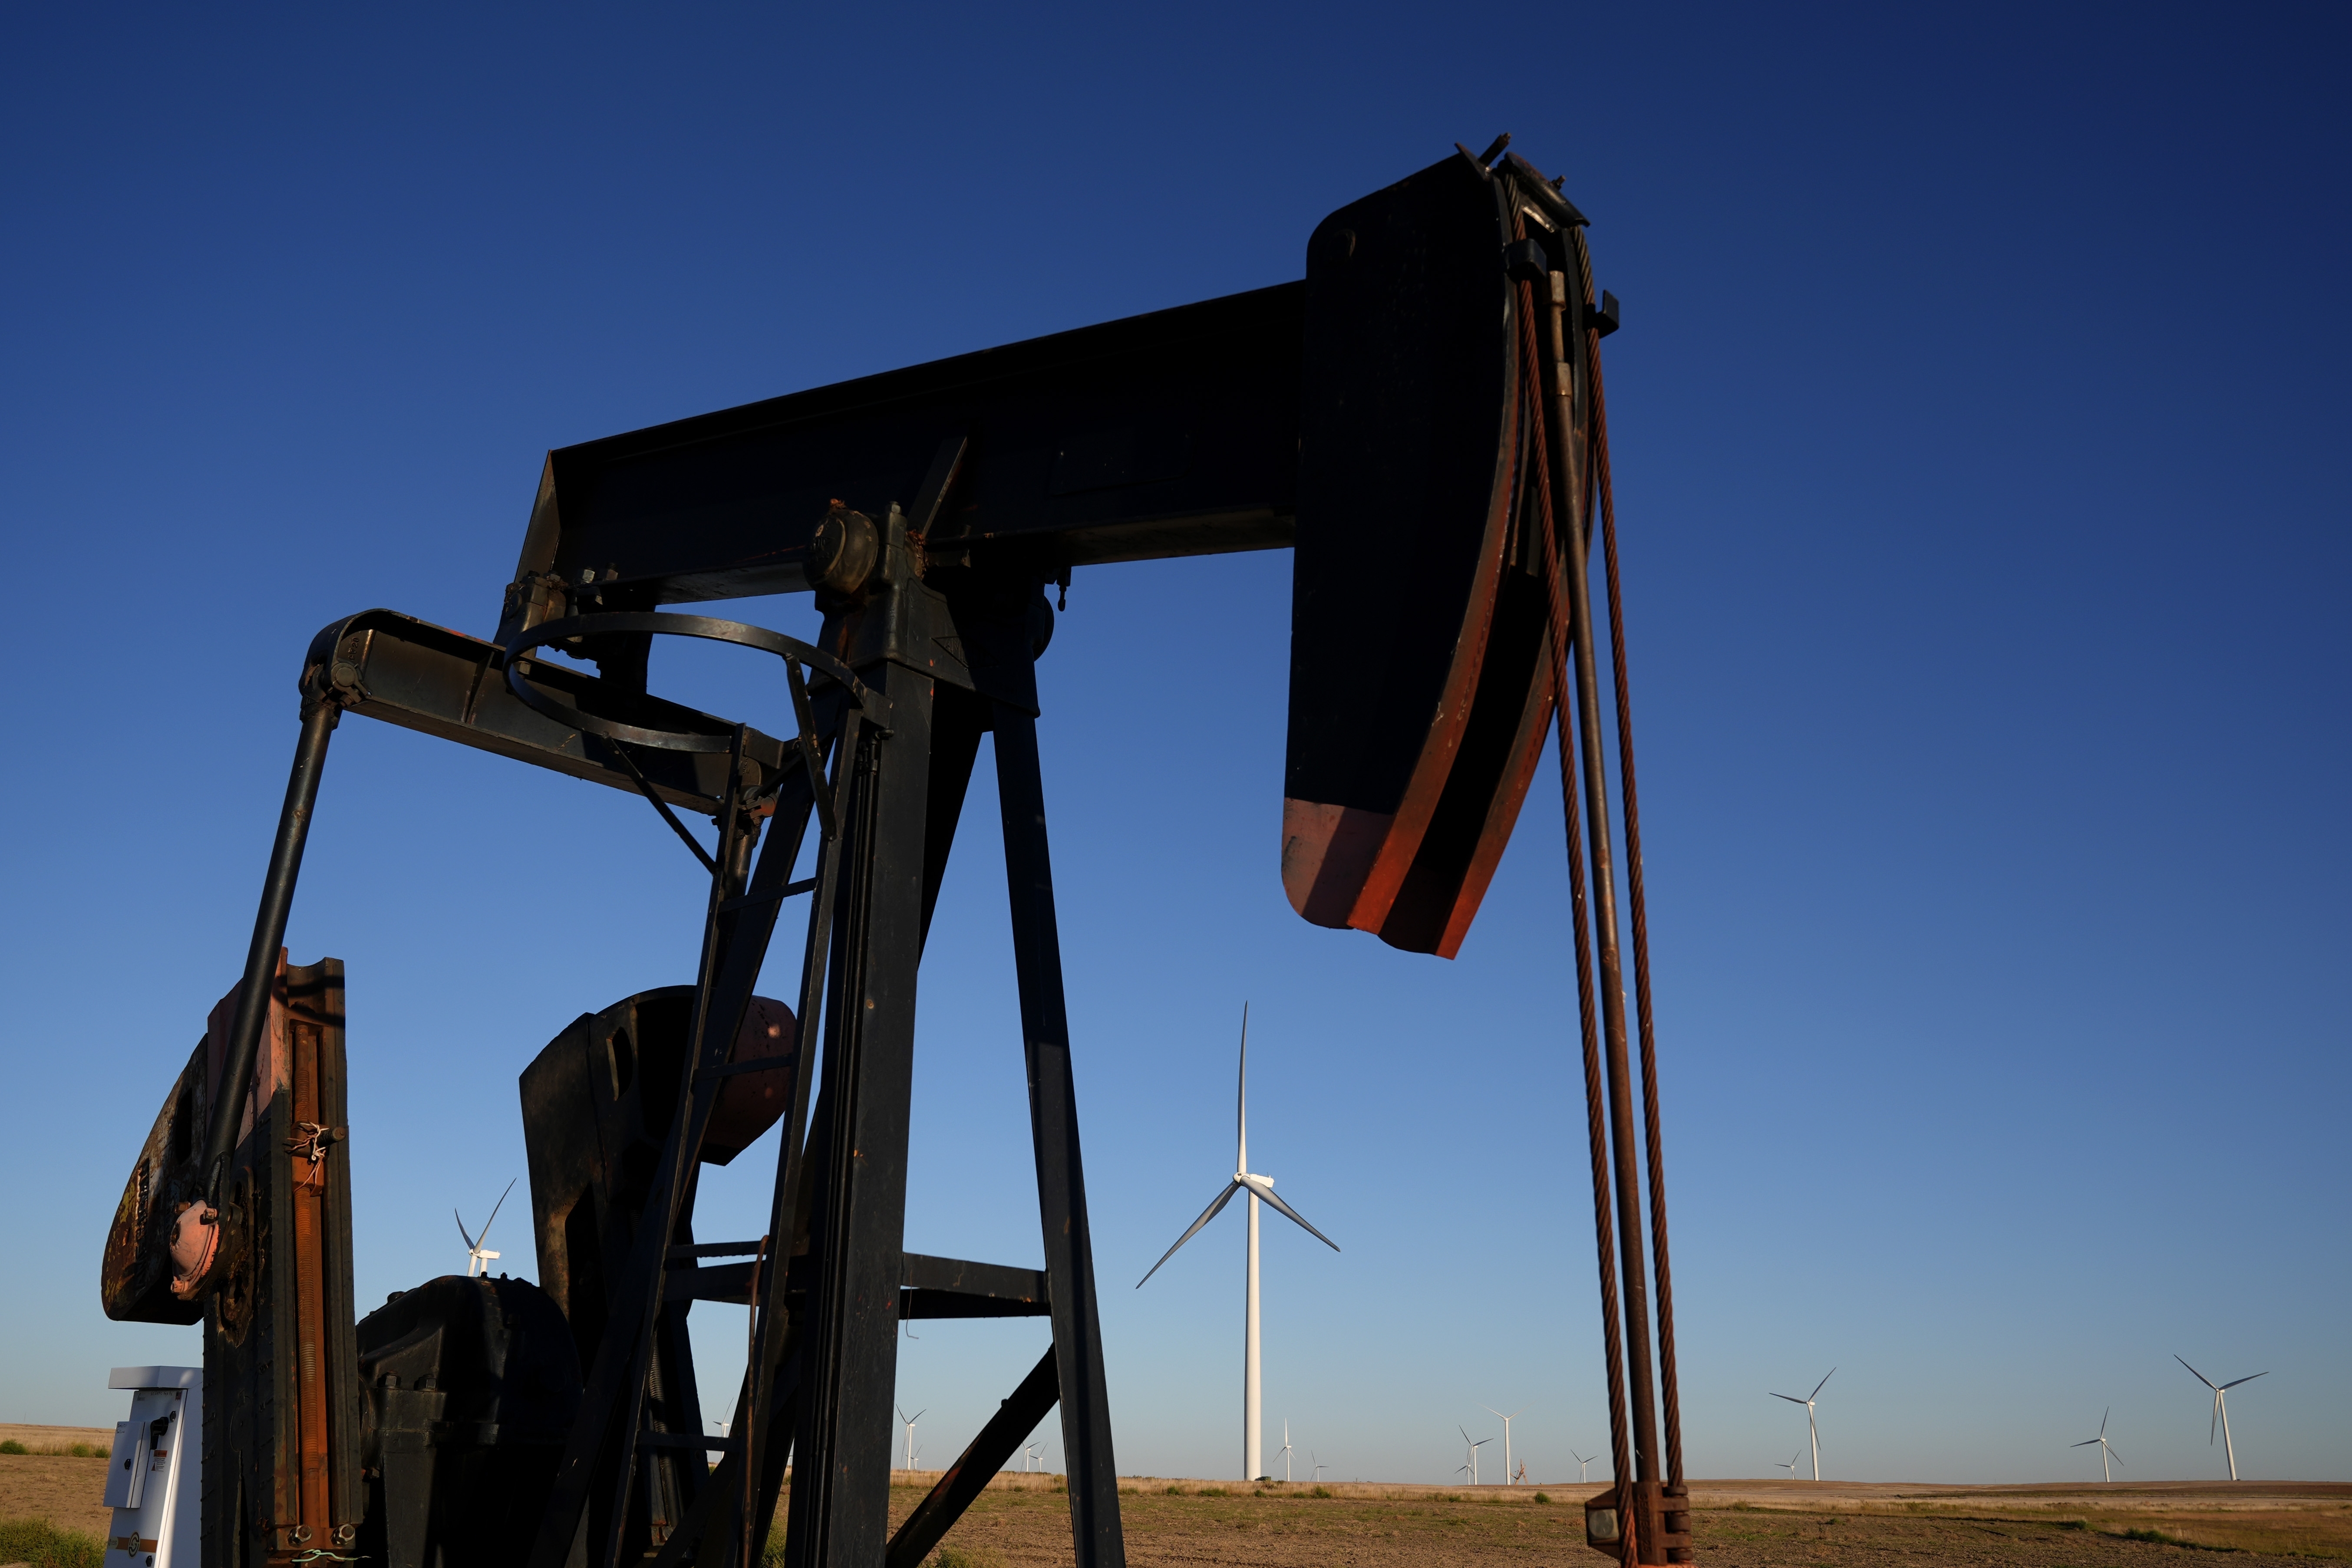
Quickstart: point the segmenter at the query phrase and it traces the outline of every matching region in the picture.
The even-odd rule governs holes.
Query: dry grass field
[[[1694,1484],[1695,1531],[1701,1563],[1714,1568],[2220,1568],[2212,1554],[2227,1552],[2237,1568],[2315,1568],[2312,1558],[2352,1559],[2352,1485],[2312,1483],[2170,1483],[2105,1486],[1957,1487],[1725,1480]],[[1121,1483],[1129,1558],[1138,1568],[1302,1568],[1306,1565],[1574,1564],[1597,1568],[1606,1560],[1582,1544],[1580,1499],[1590,1488],[1514,1489],[1299,1483],[1260,1486],[1136,1478]],[[1066,1498],[1051,1476],[1000,1476],[942,1545],[938,1568],[1037,1568],[1071,1563]],[[106,1460],[53,1451],[112,1437],[82,1429],[0,1427],[0,1438],[49,1453],[0,1454],[0,1521],[37,1519],[97,1537],[110,1521],[100,1503]],[[912,1511],[932,1477],[900,1472],[891,1496],[894,1521]]]
[[[1860,1486],[1735,1482],[1695,1484],[1695,1534],[1701,1563],[1726,1568],[2201,1568],[2220,1551],[2246,1568],[2352,1556],[2352,1485],[2184,1483],[2131,1488]],[[1212,1564],[1274,1568],[1309,1564],[1600,1564],[1606,1560],[1582,1544],[1580,1499],[1593,1488],[1528,1489],[1335,1485],[1244,1487],[1142,1480],[1122,1483],[1129,1560],[1139,1568]],[[1026,1568],[1071,1563],[1066,1497],[1026,1478],[986,1492],[944,1543],[945,1568]],[[894,1489],[894,1518],[911,1511],[921,1490],[908,1485]]]
[[[114,1432],[107,1429],[0,1424],[0,1442],[26,1448],[29,1453],[0,1452],[0,1521],[44,1520],[65,1530],[102,1537],[112,1516],[100,1503]],[[88,1457],[78,1457],[70,1451],[79,1446]]]
[[[2352,1484],[2283,1482],[2168,1482],[2097,1485],[2043,1484],[1989,1487],[1753,1481],[1697,1483],[1694,1499],[1713,1515],[1790,1510],[1867,1520],[1910,1518],[2040,1524],[2086,1537],[2124,1538],[2152,1532],[2181,1546],[2208,1550],[2352,1559]]]

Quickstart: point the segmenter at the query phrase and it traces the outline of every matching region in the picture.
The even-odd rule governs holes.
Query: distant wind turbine
[[[1319,1481],[1321,1470],[1328,1467],[1323,1467],[1317,1458],[1314,1451],[1310,1449],[1310,1458],[1312,1469],[1311,1481]]]
[[[1571,1448],[1571,1457],[1576,1458],[1580,1465],[1580,1483],[1584,1483],[1588,1479],[1587,1471],[1593,1458],[1576,1455]]]
[[[928,1410],[919,1410],[912,1416],[908,1416],[900,1406],[894,1406],[905,1428],[905,1470],[913,1471],[916,1450],[914,1437],[916,1424]]]
[[[1775,1393],[1771,1396],[1801,1405],[1807,1409],[1809,1430],[1811,1444],[1813,1479],[1821,1480],[1819,1457],[1818,1433],[1815,1422],[1814,1404],[1822,1388],[1837,1369],[1833,1366],[1811,1393],[1802,1398]]]
[[[2176,1354],[2176,1359],[2203,1384],[2213,1391],[2214,1398],[2212,1421],[2209,1423],[2209,1447],[2212,1439],[2212,1426],[2218,1425],[2227,1455],[2231,1479],[2235,1482],[2239,1478],[2234,1459],[2234,1450],[2228,1422],[2225,1396],[2227,1390],[2267,1375],[2267,1371],[2219,1385],[2214,1384]]]
[[[2103,1464],[2103,1481],[2112,1484],[2112,1475],[2109,1462],[2121,1463],[2119,1455],[2116,1455],[2105,1437],[2111,1408],[2103,1413],[2102,1424],[2097,1437],[2069,1446],[2079,1447],[2096,1445],[2100,1448]]]
[[[1285,1482],[1288,1483],[1292,1480],[1291,1469],[1291,1458],[1293,1448],[1289,1437],[1286,1417],[1284,1423],[1284,1434],[1285,1441],[1278,1454],[1285,1461]]]
[[[486,1249],[487,1236],[504,1200],[519,1178],[510,1181],[486,1221],[478,1236],[467,1236],[460,1215],[453,1207],[453,1215],[468,1249],[467,1279],[488,1275],[488,1262],[501,1258],[500,1252]]]
[[[1467,1460],[1461,1469],[1468,1473],[1471,1486],[1478,1485],[1478,1450],[1493,1439],[1472,1440],[1467,1437],[1466,1429],[1457,1427],[1468,1447]]]
[[[1040,1460],[1039,1451],[1043,1444],[1033,1443],[1024,1446],[1024,1469],[1025,1472],[1033,1470]]]
[[[1235,1173],[1224,1189],[1137,1284],[1139,1290],[1171,1256],[1221,1212],[1235,1193],[1248,1193],[1244,1411],[1244,1479],[1253,1480],[1260,1478],[1260,1375],[1259,1204],[1262,1199],[1336,1251],[1341,1250],[1275,1193],[1273,1177],[1247,1172],[1246,1127],[1246,1036],[1248,1008],[1246,1001],[1242,1018],[1239,1088],[1237,1095],[1237,1151]]]
[[[1517,1414],[1522,1413],[1526,1407],[1506,1414],[1488,1406],[1483,1406],[1499,1416],[1503,1423],[1506,1446],[1506,1484],[1512,1484],[1512,1453],[1510,1423]]]
[[[1804,1450],[1801,1448],[1792,1458],[1791,1461],[1777,1462],[1775,1468],[1783,1468],[1790,1470],[1792,1482],[1796,1478],[1796,1470],[1799,1463],[1803,1458]]]

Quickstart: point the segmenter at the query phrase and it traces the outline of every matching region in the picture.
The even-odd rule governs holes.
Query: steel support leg
[[[932,700],[930,678],[896,664],[882,664],[871,677],[888,700],[888,735],[870,730],[861,737],[849,806],[824,1048],[829,1108],[821,1190],[812,1225],[810,1322],[803,1343],[806,1376],[793,1463],[786,1559],[797,1568],[881,1563],[888,1538],[888,1489],[918,968],[921,940]]]
[[[1085,1189],[1034,718],[1024,711],[999,703],[995,716],[995,751],[1045,1249],[1058,1378],[1074,1547],[1078,1568],[1124,1568],[1124,1549]]]

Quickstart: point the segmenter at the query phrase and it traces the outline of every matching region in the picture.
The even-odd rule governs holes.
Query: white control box
[[[199,1568],[202,1430],[202,1373],[196,1368],[150,1366],[114,1368],[108,1387],[133,1392],[129,1420],[118,1424],[102,1502],[115,1511],[103,1559],[104,1568]]]

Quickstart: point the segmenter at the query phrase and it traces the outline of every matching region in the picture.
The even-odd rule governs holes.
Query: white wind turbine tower
[[[1277,1455],[1285,1460],[1285,1482],[1288,1484],[1292,1480],[1291,1469],[1291,1458],[1293,1448],[1289,1437],[1286,1417],[1284,1422],[1284,1434],[1285,1441]]]
[[[1580,1465],[1580,1483],[1583,1484],[1587,1480],[1589,1466],[1592,1461],[1592,1458],[1575,1455],[1571,1447],[1571,1457],[1577,1459]]]
[[[1237,1096],[1237,1151],[1235,1173],[1225,1188],[1137,1284],[1139,1290],[1174,1253],[1220,1213],[1236,1193],[1249,1194],[1245,1291],[1246,1295],[1244,1407],[1244,1480],[1260,1478],[1260,1373],[1259,1204],[1262,1199],[1338,1252],[1339,1249],[1275,1193],[1273,1177],[1248,1173],[1246,1141],[1246,1034],[1248,1009],[1245,1002],[1242,1019],[1239,1086]]]
[[[2268,1374],[2261,1373],[2219,1385],[2214,1384],[2176,1354],[2176,1358],[2214,1394],[2213,1416],[2209,1425],[2209,1447],[2212,1438],[2212,1426],[2218,1424],[2227,1456],[2231,1479],[2234,1482],[2239,1479],[2235,1464],[2233,1443],[2231,1437],[2226,1408],[2225,1391]]]
[[[478,1236],[467,1235],[460,1215],[453,1208],[453,1216],[468,1248],[467,1279],[488,1275],[488,1262],[501,1258],[499,1251],[487,1249],[485,1245],[490,1226],[516,1182],[512,1178]]]
[[[2111,1413],[2111,1409],[2103,1413],[2102,1424],[2097,1437],[2069,1446],[2079,1447],[2097,1445],[2100,1448],[2103,1464],[2103,1480],[2112,1484],[2112,1475],[2108,1461],[2120,1462],[2119,1455],[2116,1455],[2105,1437],[2108,1417]]]
[[[1819,1459],[1818,1435],[1814,1414],[1814,1405],[1821,1389],[1834,1374],[1833,1366],[1811,1393],[1803,1398],[1775,1394],[1771,1396],[1801,1405],[1808,1410],[1808,1421],[1811,1445],[1813,1478],[1817,1482],[1821,1479]]]
[[[914,1436],[916,1424],[928,1410],[919,1410],[912,1416],[908,1416],[900,1406],[893,1406],[905,1429],[904,1448],[905,1457],[904,1470],[912,1471],[914,1468],[915,1449]]]
[[[1466,1429],[1457,1427],[1468,1447],[1466,1463],[1459,1469],[1469,1476],[1469,1484],[1475,1486],[1478,1484],[1478,1450],[1493,1439],[1472,1440],[1467,1437]]]
[[[1503,1423],[1506,1446],[1506,1485],[1513,1484],[1512,1447],[1510,1423],[1517,1414],[1523,1413],[1526,1407],[1506,1414],[1488,1406],[1483,1406],[1499,1416]]]
[[[1792,1457],[1791,1461],[1782,1462],[1776,1462],[1775,1468],[1783,1468],[1790,1470],[1791,1480],[1795,1480],[1798,1465],[1803,1457],[1804,1450],[1801,1449]]]

